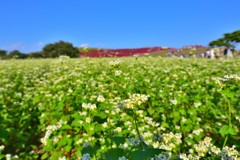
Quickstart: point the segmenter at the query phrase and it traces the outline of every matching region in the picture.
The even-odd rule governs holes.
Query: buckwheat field
[[[222,59],[218,60],[198,59],[159,58],[155,57],[109,58],[89,59],[91,58],[70,59],[66,56],[58,59],[38,60],[18,60],[0,61],[0,159],[20,159],[29,160],[40,159],[63,160],[160,160],[181,159],[185,160],[205,159],[240,160],[240,59]]]

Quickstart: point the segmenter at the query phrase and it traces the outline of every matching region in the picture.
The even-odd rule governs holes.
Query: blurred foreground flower
[[[134,94],[130,95],[129,99],[128,99],[124,101],[125,105],[125,107],[129,109],[133,109],[135,107],[133,106],[138,106],[142,104],[147,101],[149,96],[144,94]]]
[[[115,66],[113,67],[118,66],[121,64],[121,60],[117,59],[117,60],[110,61],[109,64],[111,66]]]

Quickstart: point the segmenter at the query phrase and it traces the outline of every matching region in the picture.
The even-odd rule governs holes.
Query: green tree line
[[[33,52],[27,54],[23,53],[18,50],[14,50],[8,53],[6,50],[0,50],[0,59],[13,59],[13,58],[17,59],[36,58],[56,58],[62,55],[68,56],[72,58],[76,58],[79,57],[79,53],[80,53],[77,47],[74,47],[72,43],[67,42],[63,41],[58,41],[60,42],[50,43],[45,45],[41,51]]]

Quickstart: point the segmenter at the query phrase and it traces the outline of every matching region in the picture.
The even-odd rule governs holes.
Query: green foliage
[[[7,55],[7,51],[5,50],[0,50],[0,57],[6,56]]]
[[[228,41],[238,43],[240,42],[240,30],[238,30],[231,33],[228,33],[224,34],[224,36]]]
[[[223,137],[225,137],[227,135],[236,135],[237,134],[236,129],[238,132],[238,129],[236,128],[234,129],[233,127],[226,125],[222,126],[222,127],[219,132],[220,132]]]
[[[5,50],[0,50],[0,60],[3,59],[7,59],[7,51]]]
[[[21,51],[16,50],[12,50],[14,51],[11,51],[7,57],[9,58],[18,59],[24,59],[28,57],[29,56],[25,54],[20,52]]]
[[[40,52],[32,52],[28,54],[28,58],[44,58],[44,52],[42,51],[38,51]]]
[[[216,40],[210,42],[209,45],[210,46],[214,47],[217,46],[223,46],[235,48],[238,43],[240,43],[240,30],[236,30],[238,31],[235,31],[231,33],[227,33],[223,35],[223,37]]]
[[[44,57],[53,58],[59,57],[59,56],[63,55],[68,56],[72,58],[77,57],[79,57],[79,53],[78,48],[74,47],[71,43],[63,41],[61,41],[57,42],[48,44],[43,47]]]

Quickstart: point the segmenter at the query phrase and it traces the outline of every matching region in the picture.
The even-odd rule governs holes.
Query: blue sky
[[[17,49],[23,52],[40,51],[44,45],[62,40],[70,42],[76,47],[85,46],[101,48],[130,48],[154,46],[182,47],[182,46],[199,44],[200,45],[206,45],[212,40],[219,38],[225,33],[231,32],[240,29],[240,16],[239,12],[240,0],[0,0],[0,8],[0,49],[5,49],[9,51]]]

